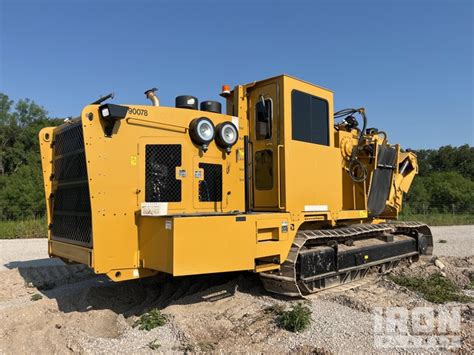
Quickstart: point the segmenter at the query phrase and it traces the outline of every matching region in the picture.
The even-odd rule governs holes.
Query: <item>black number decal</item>
[[[144,109],[134,108],[129,108],[128,113],[130,114],[137,115],[148,116],[148,111]]]

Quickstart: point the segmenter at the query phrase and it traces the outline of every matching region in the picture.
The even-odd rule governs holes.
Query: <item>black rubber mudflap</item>
[[[378,156],[377,167],[375,170],[370,189],[368,203],[369,216],[374,217],[378,216],[384,211],[387,200],[389,196],[390,189],[397,153],[396,148],[380,145],[378,148]]]

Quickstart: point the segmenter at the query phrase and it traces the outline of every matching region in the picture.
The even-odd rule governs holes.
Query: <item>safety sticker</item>
[[[143,202],[141,205],[141,215],[144,216],[160,216],[167,215],[168,213],[168,203],[166,202]]]

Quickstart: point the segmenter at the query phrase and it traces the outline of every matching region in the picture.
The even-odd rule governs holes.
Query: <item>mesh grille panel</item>
[[[91,239],[90,237],[92,233],[91,228],[91,216],[81,216],[76,214],[66,215],[55,213],[54,220],[52,227],[52,234],[54,240],[62,241],[67,243],[76,244],[83,246],[91,246]]]
[[[216,164],[200,163],[198,167],[204,170],[204,179],[199,182],[199,201],[205,202],[208,201],[214,202],[217,201],[222,201],[222,165]]]
[[[77,122],[61,129],[61,132],[56,134],[54,140],[55,142],[54,147],[55,155],[58,156],[84,148],[83,143],[83,132],[81,122]]]
[[[54,194],[54,211],[80,212],[84,212],[86,213],[90,211],[90,207],[89,192],[86,185],[81,185],[79,186],[65,187],[61,187],[56,190]]]
[[[74,180],[87,178],[87,175],[83,173],[87,170],[86,169],[85,153],[82,148],[82,150],[71,153],[55,159],[54,164],[54,180],[61,181]]]
[[[73,124],[63,127],[54,134],[53,186],[52,207],[52,215],[51,238],[55,240],[88,247],[92,247],[92,228],[90,198],[89,192],[87,171],[84,147],[82,125],[80,121]]]
[[[145,198],[146,202],[177,202],[181,201],[181,181],[176,179],[176,167],[181,166],[181,145],[175,144],[162,144],[160,145],[146,145],[146,169],[145,186],[146,184]]]

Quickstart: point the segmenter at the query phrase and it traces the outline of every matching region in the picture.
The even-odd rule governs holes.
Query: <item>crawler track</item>
[[[281,266],[281,270],[261,273],[260,276],[266,291],[296,297],[303,297],[329,288],[338,287],[346,288],[352,283],[365,277],[371,268],[377,268],[380,272],[385,272],[397,266],[400,261],[404,259],[416,258],[421,254],[431,254],[433,245],[431,231],[427,225],[416,222],[396,222],[381,224],[361,224],[340,228],[321,230],[301,230],[297,232],[287,259]],[[353,245],[353,241],[364,247],[376,243],[388,245],[395,238],[415,238],[417,249],[397,255],[393,255],[374,261],[368,261],[349,268],[337,268],[333,271],[314,275],[310,277],[300,275],[298,265],[299,260],[302,251],[309,252],[313,251],[317,252],[318,248],[330,246],[337,251],[338,246]],[[358,247],[352,247],[356,252]],[[385,244],[379,240],[386,240]],[[336,259],[340,258],[336,253]]]

